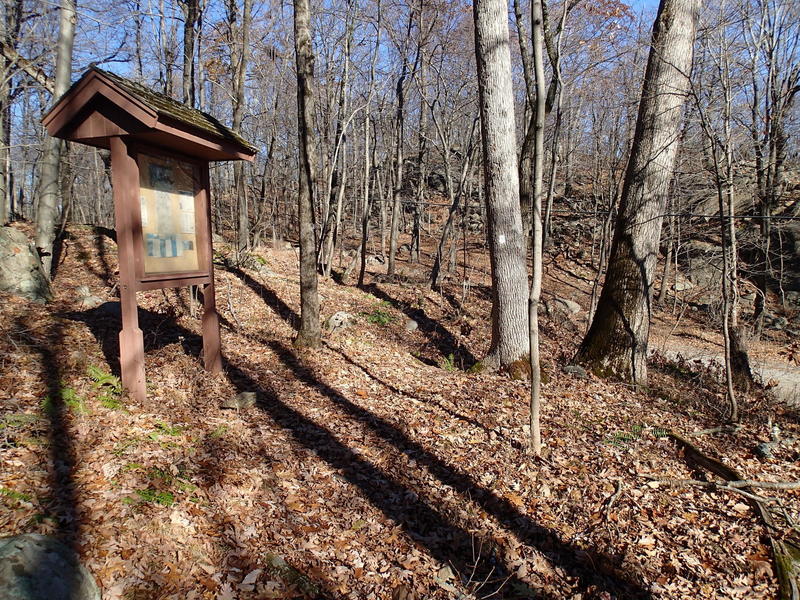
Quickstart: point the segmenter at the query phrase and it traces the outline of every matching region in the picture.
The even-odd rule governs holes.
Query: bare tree
[[[51,274],[53,247],[59,213],[59,178],[62,141],[55,138],[48,137],[45,142],[45,147],[40,164],[38,195],[38,206],[36,214],[36,235],[35,244],[41,258],[45,273]],[[57,99],[67,91],[71,78],[72,56],[76,18],[76,13],[74,0],[61,0],[59,34],[57,42],[55,80],[53,99]]]
[[[530,432],[532,449],[538,457],[541,453],[540,410],[540,397],[541,375],[539,348],[538,308],[541,294],[542,278],[543,229],[542,222],[542,199],[544,156],[545,89],[543,61],[543,25],[542,0],[532,0],[532,25],[534,76],[535,80],[534,117],[534,131],[532,205],[532,274],[528,308],[531,381],[530,396]]]
[[[599,376],[612,376],[646,386],[647,370],[646,365],[654,274],[664,210],[676,155],[684,102],[688,89],[699,0],[662,0],[653,28],[651,45],[630,157],[626,173],[609,259],[608,271],[593,320],[577,354],[577,360],[587,365]]]
[[[250,45],[249,41],[251,22],[251,0],[244,0],[241,7],[242,13],[238,15],[238,1],[230,0],[228,8],[228,16],[231,29],[231,57],[234,70],[232,78],[233,82],[233,129],[238,132],[241,130],[246,102],[245,93],[246,74],[250,51]],[[234,188],[237,200],[237,246],[240,253],[246,251],[249,246],[250,234],[250,226],[248,210],[248,189],[245,179],[245,167],[241,160],[234,163]],[[242,21],[236,26],[238,19]]]
[[[0,58],[0,225],[6,224],[13,216],[11,212],[13,190],[11,188],[11,159],[10,155],[11,135],[11,82],[15,65],[13,60],[4,53]],[[10,52],[14,47],[19,35],[23,4],[22,0],[3,3],[2,13],[0,13],[0,44]]]
[[[196,84],[194,54],[196,37],[196,28],[202,14],[202,10],[198,0],[178,0],[184,16],[183,41],[183,65],[182,82],[183,102],[194,107],[196,98],[195,89]],[[137,43],[140,35],[137,27]]]
[[[316,236],[314,224],[314,141],[313,132],[314,100],[312,83],[314,75],[314,57],[311,41],[309,0],[294,0],[294,28],[297,82],[299,161],[298,165],[299,177],[298,203],[300,250],[301,324],[294,344],[299,347],[317,347],[321,339],[319,312],[318,281],[316,265]]]
[[[413,10],[410,10],[407,24],[405,37],[399,47],[400,51],[401,69],[395,88],[396,98],[395,163],[390,232],[388,267],[387,273],[394,276],[396,268],[396,260],[400,223],[401,200],[404,172],[403,168],[404,156],[405,124],[405,87],[409,69],[408,60],[408,48],[413,22]]]
[[[529,347],[526,306],[527,296],[527,271],[525,263],[525,245],[520,208],[510,50],[506,2],[499,0],[475,0],[473,7],[479,98],[482,132],[484,180],[487,213],[493,300],[492,313],[492,339],[490,349],[483,362],[486,368],[504,368],[528,357]]]

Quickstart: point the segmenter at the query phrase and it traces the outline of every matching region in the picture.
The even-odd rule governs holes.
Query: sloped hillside
[[[299,305],[295,251],[259,249],[249,268],[219,266],[216,273],[224,350],[224,374],[212,379],[201,369],[199,327],[187,291],[164,290],[140,295],[148,380],[148,402],[138,406],[116,391],[119,318],[114,296],[116,245],[100,231],[75,227],[66,243],[51,305],[43,307],[9,296],[2,296],[0,395],[0,528],[4,533],[53,532],[75,543],[108,599],[277,598],[505,598],[773,598],[777,588],[764,529],[743,497],[728,491],[658,485],[647,477],[697,479],[666,431],[689,433],[716,427],[723,396],[712,369],[663,361],[653,366],[651,391],[637,394],[626,387],[563,371],[583,329],[580,313],[569,318],[555,311],[544,319],[544,460],[536,461],[526,452],[527,390],[525,382],[462,370],[486,351],[489,341],[487,267],[477,254],[469,271],[471,284],[429,293],[409,276],[391,284],[374,276],[365,290],[328,281],[321,283],[323,317],[344,310],[355,317],[350,328],[326,333],[320,350],[297,352],[291,342]],[[746,402],[746,423],[735,433],[692,437],[697,446],[756,480],[800,480],[797,415],[762,398]],[[581,267],[562,258],[550,263],[549,289],[565,296],[581,277]],[[784,441],[768,458],[757,459],[752,448],[769,438],[767,415],[779,421]],[[796,491],[763,491],[779,499],[788,519],[796,517],[800,502]],[[255,406],[224,409],[240,392],[255,392]],[[87,306],[75,292],[83,284],[105,304]]]

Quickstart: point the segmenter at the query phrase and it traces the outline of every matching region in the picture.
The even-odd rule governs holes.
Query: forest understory
[[[199,314],[185,289],[139,293],[140,319],[145,340],[148,400],[136,406],[119,389],[116,244],[99,229],[71,225],[61,250],[52,303],[45,307],[5,294],[0,332],[0,529],[6,533],[55,533],[74,542],[107,599],[280,598],[427,599],[482,598],[774,598],[777,588],[770,547],[762,523],[744,497],[729,490],[659,484],[651,479],[701,479],[668,433],[676,432],[753,481],[800,481],[798,411],[758,389],[741,397],[742,425],[733,432],[703,432],[723,424],[725,385],[720,367],[653,356],[647,391],[565,371],[585,330],[593,271],[557,243],[545,260],[544,300],[556,295],[579,303],[582,311],[570,316],[554,312],[542,316],[544,458],[537,460],[528,452],[528,382],[467,369],[488,350],[491,306],[488,254],[476,244],[459,257],[458,269],[468,281],[428,292],[424,284],[428,268],[399,259],[398,276],[390,280],[374,265],[363,288],[320,280],[322,319],[342,310],[356,317],[349,328],[324,334],[321,349],[297,351],[292,344],[299,311],[296,249],[256,248],[247,267],[234,265],[229,245],[217,244],[216,285],[222,324],[224,374],[212,378],[202,368]],[[718,327],[702,311],[680,310],[677,327],[670,296],[654,319],[653,349],[686,343],[722,347]],[[751,343],[752,356],[790,364],[797,359],[786,333],[772,332]],[[800,512],[798,491],[764,489],[785,517],[781,531],[790,532]],[[85,285],[106,304],[87,308],[75,289]],[[255,393],[255,405],[229,409],[244,391]],[[759,459],[756,447],[772,440],[777,425],[781,441]]]

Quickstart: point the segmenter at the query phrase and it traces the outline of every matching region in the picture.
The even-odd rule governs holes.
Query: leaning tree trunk
[[[519,198],[515,124],[507,11],[507,3],[503,0],[475,0],[473,7],[480,111],[482,130],[484,181],[488,221],[488,233],[493,297],[492,316],[492,338],[489,353],[483,362],[486,368],[509,367],[527,357],[529,350],[527,302],[528,298],[525,238],[523,231]]]
[[[53,248],[59,211],[59,172],[62,141],[47,135],[40,165],[38,197],[38,207],[36,215],[36,225],[35,244],[41,258],[45,273],[51,275]],[[76,17],[75,0],[62,0],[60,10],[60,26],[57,44],[55,81],[53,101],[59,99],[68,89],[71,77],[72,54]]]
[[[311,128],[313,123],[314,105],[312,84],[314,59],[311,41],[309,0],[294,0],[294,24],[297,82],[299,154],[299,180],[298,203],[300,254],[301,318],[300,328],[294,343],[299,347],[315,347],[319,345],[321,338],[316,260],[316,238],[314,224],[314,202],[313,198],[314,166],[314,143]]]
[[[626,173],[606,278],[591,326],[575,358],[600,376],[612,376],[640,385],[646,385],[646,362],[654,276],[661,226],[677,149],[684,101],[688,89],[699,0],[662,0],[653,28],[652,40],[629,162]]]

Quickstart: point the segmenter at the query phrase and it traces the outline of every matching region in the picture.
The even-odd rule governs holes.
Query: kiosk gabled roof
[[[109,148],[109,137],[121,135],[129,136],[148,144],[173,150],[187,155],[210,160],[252,160],[257,151],[255,147],[211,115],[188,106],[138,83],[93,66],[63,95],[45,115],[42,121],[50,135],[95,146]]]

